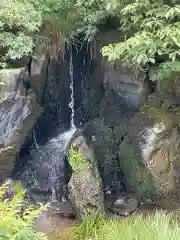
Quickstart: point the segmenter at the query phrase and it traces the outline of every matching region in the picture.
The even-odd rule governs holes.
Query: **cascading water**
[[[36,140],[34,131],[33,135],[35,142],[36,149],[30,151],[26,159],[28,158],[28,163],[25,167],[24,172],[20,175],[22,181],[24,181],[27,188],[28,196],[31,200],[36,201],[47,201],[50,197],[54,201],[56,201],[57,195],[59,200],[63,200],[65,193],[65,189],[68,182],[69,181],[68,176],[69,171],[68,167],[68,163],[66,159],[67,151],[67,147],[70,140],[76,130],[74,116],[75,118],[74,101],[74,84],[73,61],[72,54],[70,54],[69,66],[70,82],[70,99],[69,106],[71,110],[70,121],[70,126],[69,130],[59,134],[55,137],[51,139],[48,143],[43,146],[38,146]]]
[[[71,102],[70,100],[69,106],[71,109],[71,129],[76,129],[74,121],[75,110],[74,109],[74,81],[73,66],[73,61],[72,52],[70,55],[69,69],[70,71],[70,81],[71,97]]]

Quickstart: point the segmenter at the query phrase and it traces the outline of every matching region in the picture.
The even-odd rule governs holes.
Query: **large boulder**
[[[25,142],[26,138],[28,134],[32,129],[37,119],[40,116],[42,108],[37,104],[36,96],[32,90],[27,93],[23,85],[23,80],[22,73],[21,69],[7,69],[0,71],[0,80],[5,83],[4,88],[1,89],[0,96],[1,96],[0,109],[1,114],[0,115],[0,182],[4,180],[11,172],[18,153]]]
[[[127,114],[127,118],[131,117],[133,113],[138,111],[140,107],[146,100],[149,93],[149,88],[146,74],[142,71],[136,71],[131,67],[126,67],[119,61],[109,61],[103,57],[101,60],[103,72],[102,81],[103,88],[105,93],[104,92],[104,97],[101,103],[101,116],[104,120],[105,124],[112,125],[118,125]],[[122,33],[113,30],[111,31],[104,32],[100,35],[99,40],[101,44],[101,48],[108,45],[120,41],[118,40],[122,37]]]
[[[18,148],[14,146],[8,146],[6,147],[1,147],[0,152],[0,183],[1,183],[5,180],[7,176],[9,176],[13,168],[17,153],[18,153]]]
[[[87,76],[83,88],[86,96],[83,102],[84,108],[86,111],[88,118],[88,120],[98,118],[104,119],[105,125],[117,125],[121,122],[124,117],[124,112],[128,112],[128,118],[131,117],[134,112],[139,110],[139,108],[144,102],[146,100],[149,93],[149,86],[146,74],[142,71],[134,71],[134,69],[130,67],[124,67],[122,63],[118,61],[112,61],[110,62],[102,56],[101,51],[102,47],[112,44],[119,41],[121,37],[121,33],[115,30],[110,31],[105,29],[97,34],[95,43],[92,54],[93,54],[93,57],[91,65],[90,77],[89,82]]]
[[[125,106],[127,108],[133,108],[138,109],[141,105],[146,99],[148,94],[148,84],[146,80],[146,75],[142,72],[138,71],[140,72],[135,73],[132,68],[127,68],[123,67],[121,63],[117,61],[118,62],[106,62],[105,64],[104,85],[105,89],[111,90],[116,94],[119,96],[121,106]]]
[[[82,131],[90,148],[93,149],[96,159],[97,164],[99,169],[103,185],[103,189],[106,190],[111,190],[116,191],[122,188],[121,181],[121,174],[118,167],[119,165],[119,161],[118,157],[117,152],[119,145],[119,139],[117,139],[112,128],[105,126],[102,120],[93,120],[95,121],[91,121],[84,125],[84,127]]]
[[[138,201],[135,196],[130,195],[126,194],[121,194],[121,195],[116,197],[116,200],[115,200],[110,208],[110,212],[111,211],[116,214],[123,216],[128,216],[137,210],[139,204]]]
[[[134,113],[138,111],[141,106],[146,100],[149,92],[148,85],[145,74],[141,72],[135,74],[131,68],[124,68],[120,62],[105,62],[104,69],[105,67],[104,75],[103,84],[105,91],[104,96],[101,102],[101,109],[100,113],[102,118],[104,119],[104,123],[107,125],[113,126],[121,124],[124,120],[129,119],[134,115]]]
[[[70,199],[74,207],[79,218],[84,218],[89,215],[97,213],[104,213],[104,201],[101,180],[98,169],[94,152],[88,145],[84,136],[82,135],[77,135],[71,142],[69,153],[69,161],[72,167],[72,175],[69,183],[69,187]]]
[[[140,112],[138,113],[131,119],[128,134],[124,139],[120,146],[119,156],[121,169],[124,175],[124,183],[127,191],[134,192],[139,199],[146,198],[150,198],[160,203],[162,199],[167,199],[167,203],[175,202],[180,199],[179,190],[179,172],[180,168],[179,149],[179,139],[180,135],[179,128],[179,109],[174,101],[170,101],[170,99],[162,98],[158,95],[151,95],[146,104],[142,107]]]

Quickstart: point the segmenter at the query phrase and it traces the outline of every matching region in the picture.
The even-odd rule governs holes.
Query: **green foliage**
[[[157,67],[154,76],[152,76],[152,80],[159,80],[169,76],[175,72],[180,72],[180,5],[178,5],[177,1],[169,1],[165,4],[163,0],[136,0],[129,4],[124,4],[123,8],[119,10],[121,19],[120,26],[121,31],[125,31],[127,35],[124,41],[116,44],[112,44],[103,48],[102,51],[103,56],[107,56],[110,61],[119,59],[126,65],[130,65],[137,68],[144,69],[148,68],[149,64],[153,64]]]
[[[163,212],[156,212],[155,215],[150,215],[146,218],[140,215],[139,216],[135,215],[130,218],[122,219],[120,221],[117,219],[105,219],[102,217],[92,216],[88,219],[71,229],[70,234],[70,238],[68,239],[75,240],[101,240],[99,239],[108,240],[132,240],[136,239],[141,240],[160,240],[164,239],[169,240],[174,240],[178,239],[180,233],[180,229],[178,220],[176,216],[166,214]]]
[[[35,41],[38,39],[49,42],[49,40],[54,43],[58,44],[58,51],[62,47],[64,47],[65,40],[69,37],[69,33],[74,30],[81,27],[83,20],[81,12],[78,12],[78,7],[75,0],[41,0],[37,1],[33,0],[28,1],[22,0],[1,0],[0,19],[0,66],[5,67],[8,60],[13,59],[20,59],[22,56],[32,54]]]
[[[78,172],[82,170],[83,169],[84,169],[86,163],[84,161],[83,157],[83,153],[74,149],[72,146],[69,152],[69,162],[72,167],[73,171]]]
[[[41,12],[37,11],[31,3],[31,1],[17,0],[1,0],[0,19],[0,64],[5,67],[6,60],[20,58],[24,55],[28,55],[28,54],[32,53],[33,45],[33,40],[30,34],[38,30],[41,25],[42,21],[42,17]]]
[[[173,75],[171,74],[179,73],[180,71],[180,61],[167,61],[164,63],[162,63],[157,66],[156,70],[152,76],[151,79],[154,80],[162,80],[167,78],[168,79]]]
[[[100,228],[102,223],[106,221],[105,220],[104,218],[100,216],[95,214],[96,215],[87,216],[81,223],[77,222],[74,226],[74,227],[69,230],[69,239],[76,240],[81,240],[94,239],[95,235],[94,235]]]
[[[125,2],[127,4],[133,1],[129,0],[125,0],[127,1],[121,0],[108,0],[110,1],[104,0],[86,0],[88,1],[82,0],[76,0],[76,5],[78,8],[79,12],[83,13],[82,14],[83,22],[83,26],[79,29],[77,29],[78,34],[79,33],[83,32],[85,35],[85,39],[89,41],[90,42],[94,39],[95,35],[98,30],[98,26],[104,24],[108,18],[113,17],[119,17],[120,15],[120,9],[124,6]]]
[[[82,0],[38,0],[40,1],[31,0],[27,1],[23,0],[1,0],[0,21],[0,64],[4,67],[7,61],[11,59],[18,59],[25,55],[32,54],[35,40],[39,40],[45,42],[53,44],[57,46],[57,51],[64,49],[65,43],[73,42],[74,36],[81,33],[85,34],[85,40],[92,41],[97,30],[97,25],[103,23],[110,13],[114,15],[117,6],[121,5],[121,1],[113,0],[108,1],[102,0],[90,0],[86,1]]]
[[[35,219],[42,211],[46,209],[46,206],[40,205],[40,207],[36,208],[27,204],[23,199],[24,193],[22,190],[21,186],[17,184],[15,184],[13,188],[14,188],[14,194],[13,198],[8,199],[5,197],[8,190],[8,185],[4,185],[0,187],[0,239],[5,240],[26,240],[43,239],[45,240],[45,237],[41,234],[39,234],[33,230],[33,224]]]
[[[97,26],[102,23],[111,15],[115,16],[119,13],[115,9],[121,7],[123,1],[115,0],[105,1],[107,0],[90,0],[86,1],[82,0],[42,0],[38,1],[32,0],[28,1],[20,0],[1,0],[0,21],[0,62],[3,67],[8,60],[20,58],[24,55],[32,54],[35,40],[38,40],[49,43],[49,39],[52,45],[57,45],[57,51],[64,49],[65,43],[73,42],[74,36],[82,33],[85,34],[85,39],[89,41],[93,40],[97,30]]]
[[[179,0],[171,0],[167,1],[159,0],[99,0],[44,0],[37,1],[33,0],[28,1],[20,0],[1,0],[0,21],[0,62],[3,67],[9,59],[21,58],[24,55],[32,54],[35,39],[51,42],[51,45],[56,45],[56,52],[63,51],[65,47],[65,43],[73,42],[74,36],[83,33],[85,40],[92,41],[98,29],[99,25],[105,23],[107,19],[115,18],[119,20],[119,29],[123,31],[125,36],[124,41],[106,46],[102,50],[102,54],[112,61],[119,59],[123,64],[147,71],[150,65],[155,65],[155,71],[151,80],[160,80],[168,77],[175,73],[180,72],[180,9]]]
[[[41,28],[40,31],[40,35],[46,38],[51,40],[51,42],[58,44],[60,49],[64,43],[69,41],[69,37],[71,33],[82,26],[83,22],[81,11],[79,11],[78,7],[76,4],[76,0],[45,0],[41,0],[37,2],[36,0],[30,0],[34,3],[35,8],[42,12],[43,19],[43,23]]]

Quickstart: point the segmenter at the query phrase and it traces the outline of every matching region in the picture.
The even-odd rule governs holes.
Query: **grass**
[[[147,217],[144,217],[140,215],[124,219],[111,219],[113,220],[103,218],[98,216],[92,217],[80,223],[76,223],[74,227],[69,230],[64,238],[58,237],[55,239],[78,240],[175,240],[179,239],[180,234],[180,230],[179,219],[173,214],[167,214],[163,212],[156,212],[155,214]]]

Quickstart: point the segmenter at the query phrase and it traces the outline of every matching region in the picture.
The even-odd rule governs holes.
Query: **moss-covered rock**
[[[121,146],[121,149],[119,154],[120,160],[120,168],[124,175],[124,178],[123,178],[126,190],[130,192],[135,192],[138,199],[145,198],[153,198],[153,194],[154,192],[152,180],[150,173],[140,164],[136,155],[136,153],[131,144],[129,144],[127,139],[126,137]]]
[[[69,184],[70,199],[74,207],[79,218],[83,218],[89,215],[94,214],[99,212],[103,214],[104,212],[104,201],[101,180],[97,166],[95,156],[93,150],[89,148],[84,137],[80,135],[72,139],[71,145],[69,151],[69,163],[71,164],[73,172]]]
[[[99,120],[93,120],[95,121],[91,121],[85,125],[83,129],[83,133],[86,138],[86,140],[91,149],[93,149],[95,154],[97,163],[100,173],[104,189],[114,189],[115,191],[122,187],[121,184],[121,175],[118,168],[119,164],[119,160],[117,154],[118,144],[119,140],[116,137],[114,132],[112,128],[104,125],[103,121]]]
[[[130,123],[128,134],[120,146],[120,150],[119,154],[121,171],[123,170],[125,187],[128,191],[135,192],[138,198],[150,198],[156,201],[165,198],[170,202],[175,202],[175,200],[180,199],[179,190],[179,170],[180,166],[179,151],[179,134],[180,136],[179,127],[179,109],[174,106],[166,106],[158,95],[152,95],[144,106],[142,107],[140,112],[133,117]]]

